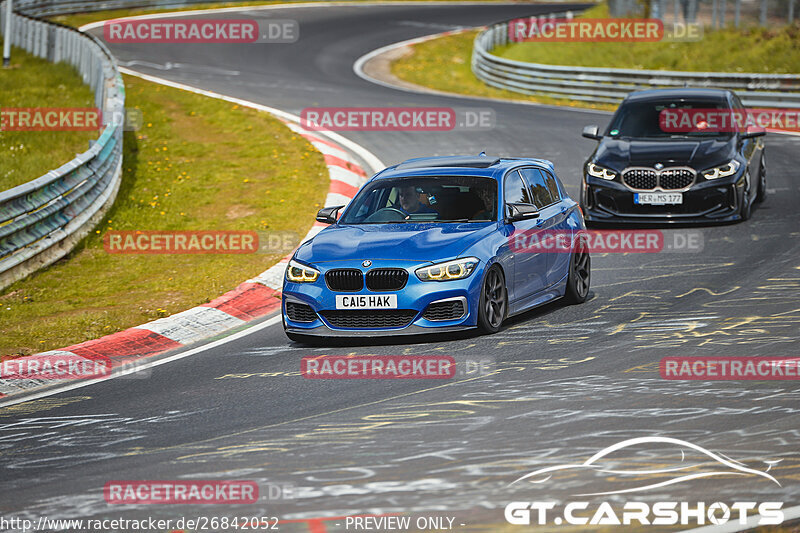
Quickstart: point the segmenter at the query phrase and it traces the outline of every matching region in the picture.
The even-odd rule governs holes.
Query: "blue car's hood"
[[[317,263],[330,261],[375,260],[420,261],[436,261],[454,258],[466,248],[496,229],[496,223],[445,223],[358,225],[332,226],[325,229],[298,249],[296,257],[300,262]]]

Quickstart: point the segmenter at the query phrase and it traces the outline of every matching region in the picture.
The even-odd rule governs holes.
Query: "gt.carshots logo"
[[[623,483],[630,479],[630,486],[575,495],[582,497],[614,496],[614,502],[583,499],[559,504],[554,501],[515,501],[506,505],[504,515],[507,522],[516,525],[563,525],[695,525],[736,523],[745,524],[755,515],[759,516],[757,525],[777,525],[784,521],[783,502],[729,501],[630,501],[620,504],[619,495],[647,491],[699,479],[721,476],[749,477],[781,486],[774,477],[767,473],[778,461],[763,461],[769,466],[763,471],[750,467],[742,463],[683,440],[666,437],[642,437],[627,440],[605,448],[583,462],[546,467],[520,477],[509,485],[525,483],[541,486],[552,479],[563,475],[578,476],[584,471],[594,474],[612,474],[614,483]],[[671,448],[680,453],[678,464],[659,469],[652,467],[653,445]],[[619,464],[638,453],[649,458],[648,464],[641,469],[626,469]]]

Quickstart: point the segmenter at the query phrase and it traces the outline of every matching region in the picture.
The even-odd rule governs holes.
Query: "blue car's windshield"
[[[339,221],[340,224],[373,224],[439,222],[466,222],[493,221],[497,219],[497,181],[491,178],[454,176],[434,177],[427,176],[377,180],[358,193]]]

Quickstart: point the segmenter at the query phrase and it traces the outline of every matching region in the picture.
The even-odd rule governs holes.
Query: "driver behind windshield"
[[[415,186],[407,186],[399,188],[399,196],[400,208],[408,215],[416,213],[436,213],[438,212],[428,205],[423,204],[420,200],[420,195],[417,191]]]

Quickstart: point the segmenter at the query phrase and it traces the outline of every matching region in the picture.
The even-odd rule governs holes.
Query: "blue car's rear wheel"
[[[503,272],[497,265],[494,265],[487,270],[485,275],[481,292],[478,314],[478,325],[480,330],[485,333],[494,333],[499,331],[507,314],[508,306],[507,292]]]

